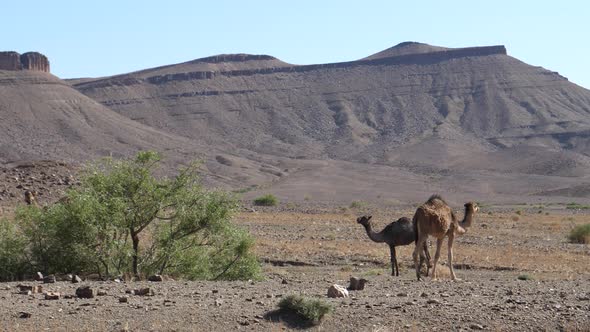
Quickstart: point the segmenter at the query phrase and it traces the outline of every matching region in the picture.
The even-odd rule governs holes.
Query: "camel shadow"
[[[288,327],[292,329],[302,330],[311,328],[316,325],[312,322],[308,321],[297,314],[286,310],[278,309],[277,310],[269,311],[263,316],[265,320],[276,323],[284,323]]]

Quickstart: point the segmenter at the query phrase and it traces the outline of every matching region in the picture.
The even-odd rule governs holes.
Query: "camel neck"
[[[377,242],[385,242],[384,238],[382,233],[377,233],[372,230],[372,227],[370,223],[364,226],[367,233],[367,234],[372,241]]]
[[[460,224],[463,228],[467,228],[472,226],[471,225],[473,220],[474,212],[473,210],[468,208],[469,207],[465,207],[465,212],[464,217]]]

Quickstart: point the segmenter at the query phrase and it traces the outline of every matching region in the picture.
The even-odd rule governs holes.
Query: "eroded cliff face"
[[[11,51],[6,52],[0,52],[0,70],[9,70],[13,71],[22,70],[29,70],[46,72],[50,72],[50,66],[48,58],[42,54],[37,52],[28,52],[21,55],[21,54]]]

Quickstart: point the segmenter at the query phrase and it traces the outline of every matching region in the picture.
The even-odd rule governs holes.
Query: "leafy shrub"
[[[520,275],[516,278],[519,280],[534,280],[533,276],[526,274],[522,274],[524,275]]]
[[[350,208],[354,209],[358,209],[364,207],[366,204],[364,202],[360,201],[353,201],[352,203],[351,201]]]
[[[590,223],[586,223],[588,224],[579,225],[573,228],[568,236],[569,241],[573,243],[583,243],[587,244],[590,243]]]
[[[590,205],[584,205],[573,202],[569,203],[566,206],[567,209],[590,209]]]
[[[281,310],[293,312],[309,322],[316,323],[322,319],[324,315],[332,311],[334,309],[331,305],[320,300],[313,300],[305,298],[299,295],[289,295],[281,300],[279,303],[279,307]]]
[[[10,222],[6,219],[0,219],[0,280],[7,281],[23,279],[28,269],[28,264],[25,254],[25,250],[27,241],[25,237],[15,224]]]
[[[236,200],[226,192],[205,190],[199,185],[195,163],[182,170],[173,178],[157,178],[152,175],[161,159],[156,152],[139,152],[134,160],[116,161],[110,158],[89,167],[82,174],[80,186],[67,192],[67,199],[43,209],[30,206],[18,208],[15,219],[18,226],[18,232],[9,229],[1,232],[21,240],[14,242],[14,248],[25,243],[23,251],[28,258],[27,264],[30,272],[39,271],[46,273],[98,273],[104,276],[127,274],[144,276],[155,273],[174,275],[191,279],[246,279],[259,278],[260,265],[251,251],[253,241],[249,234],[233,225],[229,220],[238,206]]]
[[[258,206],[275,206],[278,204],[278,200],[275,196],[271,194],[268,194],[254,199],[254,204]]]

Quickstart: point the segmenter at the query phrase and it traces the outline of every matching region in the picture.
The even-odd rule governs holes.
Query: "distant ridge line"
[[[166,83],[172,81],[178,81],[212,79],[218,76],[224,76],[228,77],[239,76],[248,76],[258,74],[268,74],[286,72],[304,72],[316,70],[341,68],[361,66],[388,65],[430,64],[457,58],[480,56],[499,55],[508,55],[504,45],[494,45],[496,46],[474,47],[462,48],[450,50],[394,56],[375,59],[323,64],[303,65],[299,65],[253,69],[222,71],[202,71],[161,75],[154,76],[143,79],[126,76],[115,78],[107,78],[95,81],[79,83],[73,86],[81,90],[99,87],[110,86],[127,86],[146,82],[157,85]],[[229,58],[233,61],[241,61],[236,58],[244,60],[254,60],[255,58],[276,59],[270,56],[262,56],[258,55],[249,57],[245,55],[239,55],[231,57],[228,55],[220,55],[189,61],[193,63],[204,62],[217,62],[224,58]]]

